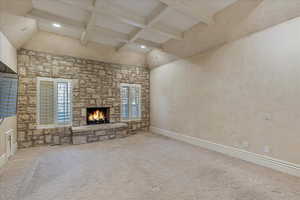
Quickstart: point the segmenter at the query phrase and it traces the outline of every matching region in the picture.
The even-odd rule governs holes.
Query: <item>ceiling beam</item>
[[[80,39],[82,39],[84,33],[86,34],[86,30],[88,26],[88,31],[89,35],[93,33],[93,32],[103,36],[107,38],[110,38],[122,43],[129,43],[130,35],[128,34],[117,32],[103,27],[97,26],[96,25],[91,23],[87,26],[83,23],[66,18],[54,15],[47,12],[36,9],[34,9],[29,13],[27,15],[28,17],[39,20],[43,20],[49,22],[54,22],[79,30],[83,32]],[[160,44],[145,40],[139,39],[134,42],[135,44],[140,45],[146,45],[152,48],[160,48]]]
[[[130,44],[136,45],[137,46],[144,45],[150,48],[154,48],[158,49],[162,48],[161,44],[160,44],[146,40],[142,39],[138,39],[134,42],[131,42]],[[130,43],[128,41],[123,41],[125,42],[120,42],[120,43],[116,48],[117,51],[119,51],[124,48],[125,45],[129,44]]]
[[[136,27],[144,28],[146,23],[146,19],[143,17],[137,15],[131,13],[133,12],[129,10],[120,6],[114,5],[113,6],[109,4],[104,0],[97,0],[100,2],[105,3],[105,8],[101,8],[90,6],[87,7],[78,2],[66,0],[55,0],[55,1],[66,4],[75,8],[77,8],[85,10],[89,12],[93,11],[99,14],[111,16],[112,17],[118,19],[118,20]]]
[[[167,4],[161,3],[160,5],[156,7],[152,13],[147,18],[147,22],[146,26],[149,27],[151,26],[162,18],[163,15],[167,12],[169,7],[168,6]]]
[[[134,32],[130,34],[129,43],[131,43],[135,42],[146,29],[152,27],[153,23],[154,24],[161,19],[161,18],[168,10],[168,6],[165,4],[161,3],[150,15],[151,16],[147,17],[146,26],[143,28],[137,28]],[[120,46],[119,46],[117,50],[119,50],[125,46],[126,46],[126,43]]]
[[[44,11],[37,9],[32,9],[26,16],[30,18],[32,18],[38,20],[44,20],[52,22],[56,22],[66,26],[73,27],[74,27],[81,30],[85,29],[85,24],[81,22],[77,21],[67,18],[62,17],[55,15],[52,14],[45,11]]]
[[[89,7],[84,6],[78,2],[71,1],[67,0],[55,0],[55,1],[70,5],[70,6],[88,11],[89,12],[94,12],[100,15],[106,15],[112,17],[117,20],[129,25],[133,26],[137,28],[142,29],[146,28],[158,33],[169,37],[172,39],[176,39],[180,40],[183,39],[183,33],[180,31],[168,31],[166,26],[162,25],[163,24],[158,24],[158,26],[147,26],[147,25],[151,20],[152,22],[151,17],[149,18],[139,16],[136,14],[132,13],[132,11],[120,6],[114,5],[112,5],[108,3],[104,0],[98,0],[98,2],[102,2],[105,3],[104,7],[101,9],[97,7],[93,8],[92,6],[87,6]],[[164,8],[163,7],[159,7],[155,10],[153,18],[155,16],[155,12],[160,12],[160,9]],[[156,19],[158,20],[153,20],[153,24],[157,21],[158,21],[159,18]],[[166,28],[161,28],[161,27],[165,27]]]
[[[126,24],[136,27],[140,28],[144,28],[146,25],[146,18],[144,17],[139,16],[126,8],[116,5],[106,4],[106,5],[105,9],[97,9],[97,11],[98,13],[103,15],[103,14],[114,18]],[[101,2],[106,1],[104,0],[100,0]]]
[[[131,43],[138,45],[144,45],[150,48],[161,48],[161,44],[160,44],[150,41],[142,39],[138,39],[133,42]]]
[[[81,36],[80,40],[82,45],[86,45],[88,42],[88,40],[90,29],[95,23],[96,19],[96,13],[94,11],[96,3],[96,0],[93,0],[92,7],[92,13],[91,13],[85,29],[82,33]]]
[[[108,38],[112,38],[112,39],[116,40],[122,44],[126,44],[130,43],[130,35],[128,34],[117,32],[103,27],[95,26],[90,29],[101,35]],[[131,42],[132,44],[141,45],[145,45],[151,48],[161,48],[161,45],[157,43],[142,39],[138,39],[133,42]]]
[[[184,37],[184,36],[183,32],[177,30],[173,28],[163,24],[157,23],[153,25],[148,29],[153,30],[154,30],[158,33],[162,35],[164,35],[172,39],[182,40]]]
[[[209,25],[214,23],[214,19],[212,17],[208,17],[203,15],[199,15],[202,13],[195,15],[195,13],[190,12],[189,13],[190,9],[185,3],[185,0],[173,1],[175,0],[158,0],[161,2],[166,4],[171,8],[181,13],[186,16],[196,20],[200,20],[203,23]]]
[[[98,26],[94,26],[90,29],[93,31],[94,31],[99,34],[104,36],[105,37],[112,38],[118,41],[118,42],[122,42],[127,43],[129,40],[129,35],[127,34],[122,33],[111,30],[103,27]]]
[[[86,45],[88,43],[88,39],[89,33],[91,28],[95,22],[95,17],[96,19],[95,13],[92,13],[86,26],[85,30],[82,32],[80,40],[81,42],[81,44]]]

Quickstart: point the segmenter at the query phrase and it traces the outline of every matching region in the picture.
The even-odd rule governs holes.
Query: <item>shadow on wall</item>
[[[26,41],[30,40],[33,35],[37,32],[37,25],[35,20],[25,17],[24,17],[32,8],[32,0],[0,0],[0,31],[3,32],[16,49],[20,48]]]
[[[31,39],[33,35],[37,32],[37,25],[35,20],[31,19],[21,16],[19,16],[5,12],[0,12],[0,29],[6,36],[13,45],[14,47],[18,49],[19,48],[29,40]]]
[[[162,50],[156,49],[153,50],[147,54],[147,62],[150,69],[156,67],[169,63],[180,59],[182,59],[174,55],[168,53]]]
[[[214,48],[223,44],[229,41],[236,39],[254,32],[261,29],[266,26],[266,22],[262,21],[264,10],[269,8],[270,0],[240,0],[235,3],[221,11],[217,13],[214,17],[215,23],[209,24],[200,23],[196,25],[191,29],[185,32],[183,40],[171,40],[163,45],[164,50],[173,54],[179,57],[186,57],[191,56],[204,51]],[[264,1],[268,1],[267,5],[262,4]]]

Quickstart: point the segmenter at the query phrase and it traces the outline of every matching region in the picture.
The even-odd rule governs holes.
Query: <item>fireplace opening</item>
[[[97,107],[93,108],[87,108],[87,125],[100,124],[109,123],[109,107]]]

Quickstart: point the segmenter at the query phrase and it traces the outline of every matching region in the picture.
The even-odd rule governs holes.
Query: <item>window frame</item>
[[[37,129],[57,128],[64,127],[69,127],[73,125],[73,107],[72,102],[73,104],[72,97],[72,80],[68,79],[55,78],[41,77],[37,77],[37,118],[36,116],[37,124]],[[40,124],[40,81],[52,81],[54,85],[54,88],[53,93],[54,91],[53,97],[54,97],[53,101],[54,105],[54,118],[53,116],[54,122],[55,123],[47,125]],[[57,83],[59,82],[67,82],[69,87],[70,108],[70,120],[69,122],[65,124],[58,122],[57,111],[58,108],[57,103]]]
[[[121,94],[122,87],[127,87],[129,88],[128,95],[128,119],[126,119],[122,118],[122,103],[121,101],[120,107],[121,105],[120,112],[121,110],[120,117],[120,118],[122,122],[139,121],[142,119],[142,109],[141,111],[142,105],[142,100],[141,96],[142,90],[142,86],[141,84],[137,84],[121,83],[120,86],[120,94]],[[139,89],[139,93],[138,91],[139,97],[139,109],[138,118],[132,118],[132,102],[134,98],[132,97],[131,93],[131,89],[138,87]],[[122,101],[122,97],[120,95],[120,100]]]

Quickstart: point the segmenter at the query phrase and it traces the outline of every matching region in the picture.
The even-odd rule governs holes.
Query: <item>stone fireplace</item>
[[[71,127],[70,130],[71,131],[72,143],[76,145],[102,141],[117,138],[127,137],[130,133],[129,127],[127,123],[122,123],[118,122],[114,123],[110,123],[110,107],[91,107],[86,109],[86,115],[87,125],[85,126]]]
[[[87,125],[102,124],[110,123],[110,108],[108,107],[93,107],[91,108],[87,108],[86,116],[87,124]]]
[[[95,142],[120,137],[137,133],[140,130],[148,130],[150,115],[150,97],[149,99],[150,83],[149,78],[150,76],[149,69],[144,66],[123,65],[97,61],[67,56],[54,55],[47,53],[21,49],[18,53],[19,88],[18,93],[18,148],[24,148],[42,145],[55,145],[76,143],[84,141],[89,142]],[[68,128],[64,127],[50,128],[41,129],[37,128],[37,90],[36,83],[37,77],[42,77],[68,79],[72,79],[72,127]],[[120,83],[141,84],[141,120],[127,122],[121,125],[120,87]],[[110,109],[106,112],[107,116],[105,121],[91,122],[92,125],[87,125],[87,108],[94,108],[97,107],[106,107]],[[111,123],[97,124],[104,122],[109,122]]]

